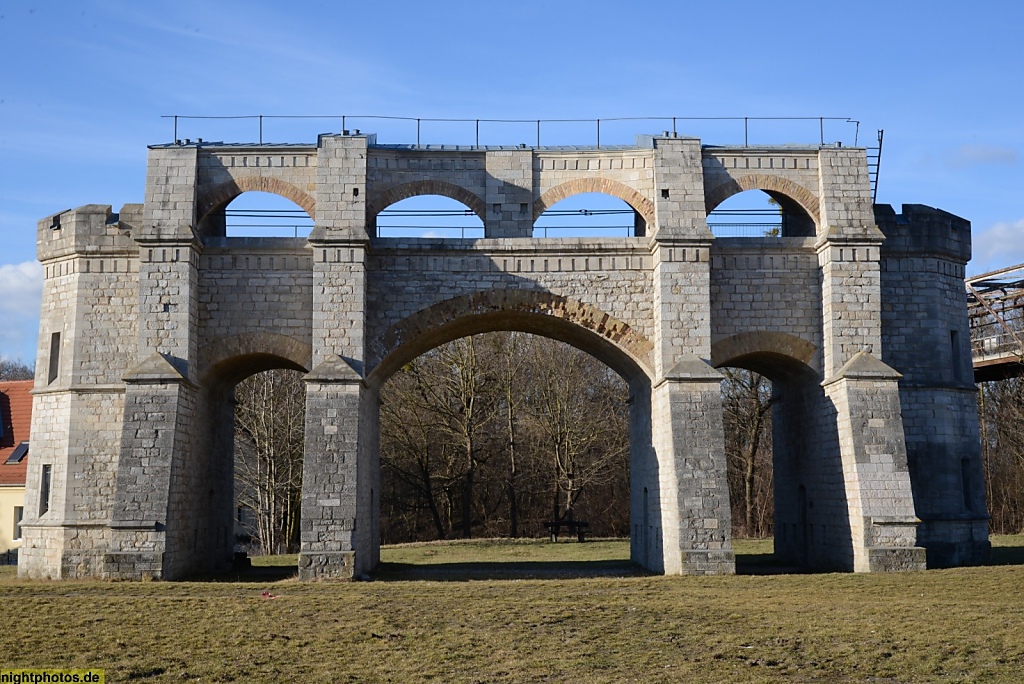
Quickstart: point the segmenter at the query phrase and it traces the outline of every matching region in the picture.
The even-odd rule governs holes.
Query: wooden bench
[[[586,521],[568,519],[557,521],[548,521],[543,524],[549,530],[551,543],[557,542],[560,533],[563,527],[568,533],[576,535],[579,542],[585,542],[585,531],[588,526]]]

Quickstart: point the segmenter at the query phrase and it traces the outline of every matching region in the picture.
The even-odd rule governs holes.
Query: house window
[[[9,456],[5,462],[5,465],[17,464],[27,455],[29,447],[29,442],[21,442]]]
[[[40,490],[39,515],[41,516],[48,512],[50,504],[50,495],[52,471],[52,464],[44,464],[42,467],[42,472]]]
[[[60,333],[56,332],[51,334],[51,340],[48,371],[48,384],[52,384],[57,379],[59,371],[60,343]]]
[[[24,509],[22,506],[15,506],[13,518],[14,521],[12,541],[20,541],[22,538],[22,524]]]

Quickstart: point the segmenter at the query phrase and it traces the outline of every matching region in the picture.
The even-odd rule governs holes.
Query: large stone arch
[[[790,180],[778,175],[756,174],[748,174],[737,178],[731,178],[710,189],[705,189],[705,208],[707,213],[711,212],[729,197],[748,190],[760,190],[770,194],[777,193],[786,197],[797,203],[808,215],[816,225],[820,225],[820,210],[819,201],[810,190]]]
[[[497,330],[520,330],[561,340],[593,355],[624,377],[628,382],[651,376],[653,343],[629,325],[590,305],[548,292],[535,290],[487,290],[442,301],[419,311],[389,327],[373,346],[374,367],[367,379],[368,383],[378,387],[400,367],[430,349],[457,338]]]
[[[232,386],[249,375],[271,369],[284,367],[305,372],[312,368],[312,347],[308,342],[277,333],[265,332],[253,332],[211,339],[200,350],[201,367],[199,376],[202,383]]]
[[[562,183],[544,192],[533,204],[533,220],[535,221],[549,208],[561,200],[574,195],[586,193],[601,193],[616,197],[627,203],[638,213],[642,216],[648,226],[654,226],[654,206],[652,201],[633,188],[618,181],[602,177],[584,177]]]
[[[367,218],[369,223],[373,222],[378,214],[389,206],[402,200],[417,196],[430,195],[439,195],[453,199],[463,204],[475,213],[483,223],[485,219],[486,207],[484,200],[474,193],[460,186],[447,182],[435,180],[418,180],[394,186],[375,194],[367,204]]]
[[[197,213],[197,225],[212,212],[225,206],[244,192],[256,191],[274,194],[285,198],[293,202],[305,211],[311,219],[315,219],[316,201],[312,196],[290,183],[273,177],[257,176],[242,176],[224,182],[212,188],[202,195]]]

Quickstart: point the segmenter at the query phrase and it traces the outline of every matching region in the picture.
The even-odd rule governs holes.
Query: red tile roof
[[[21,442],[29,441],[29,436],[32,407],[32,397],[30,392],[35,381],[28,380],[24,381],[0,381],[0,423],[2,423],[2,434],[0,434],[0,486],[25,485],[27,463],[30,454],[16,464],[5,464],[6,460],[15,450]]]

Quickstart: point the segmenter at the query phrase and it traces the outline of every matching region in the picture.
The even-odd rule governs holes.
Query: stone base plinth
[[[346,552],[314,553],[300,553],[298,561],[299,578],[304,581],[329,579],[340,580],[350,580],[354,579],[355,557],[355,551]]]
[[[682,567],[684,575],[728,575],[735,574],[735,553],[731,550],[682,550]]]
[[[893,572],[925,570],[927,565],[926,560],[926,550],[921,547],[870,547],[866,549],[869,568],[868,572]]]

